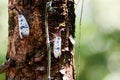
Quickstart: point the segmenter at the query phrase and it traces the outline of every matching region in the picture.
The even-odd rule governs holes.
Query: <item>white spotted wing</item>
[[[20,37],[22,40],[23,36],[27,37],[25,36],[29,36],[29,30],[30,32],[29,27],[29,26],[27,21],[24,16],[25,15],[19,14],[18,17],[19,27],[19,31]]]
[[[54,57],[57,58],[61,56],[61,37],[60,36],[56,36],[54,40],[53,53],[54,51]]]

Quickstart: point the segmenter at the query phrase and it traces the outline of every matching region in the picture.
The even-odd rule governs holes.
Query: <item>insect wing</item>
[[[23,34],[23,36],[29,36],[29,26],[24,16],[25,15],[20,14],[19,16],[18,14],[19,27],[19,32],[21,39]]]
[[[56,58],[60,57],[61,53],[61,37],[56,37],[54,41],[54,46],[53,50],[55,58]]]

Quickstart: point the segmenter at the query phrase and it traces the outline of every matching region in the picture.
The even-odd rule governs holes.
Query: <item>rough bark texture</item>
[[[47,80],[47,53],[46,46],[45,27],[45,8],[46,2],[49,0],[9,0],[9,39],[8,50],[6,59],[11,61],[9,69],[7,71],[6,76],[6,80]],[[66,29],[61,33],[62,40],[62,54],[60,58],[58,59],[55,58],[53,54],[53,51],[51,51],[51,76],[51,80],[73,80],[75,79],[74,74],[74,53],[73,49],[74,45],[73,46],[73,41],[72,37],[74,37],[75,23],[74,4],[74,0],[53,0],[53,4],[52,5],[53,7],[57,7],[55,11],[56,12],[49,12],[49,16],[48,19],[50,40],[52,40],[54,39],[54,35],[53,34],[57,35],[58,31],[62,28]],[[30,34],[28,37],[21,39],[20,39],[18,27],[18,12],[14,9],[11,8],[14,6],[15,6],[23,13],[26,18],[30,26]],[[51,42],[51,49],[53,49],[53,42]]]

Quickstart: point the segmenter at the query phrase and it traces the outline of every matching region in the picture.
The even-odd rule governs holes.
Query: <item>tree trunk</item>
[[[47,48],[46,41],[45,22],[45,11],[46,3],[49,1],[47,0],[9,0],[9,41],[7,54],[6,58],[9,63],[10,61],[8,69],[6,71],[6,80],[47,80],[47,73],[48,61]],[[74,0],[53,0],[52,5],[53,10],[49,8],[48,13],[48,25],[50,38],[51,56],[51,80],[73,80],[75,79],[74,68],[74,53],[73,49],[74,45],[74,39],[75,23],[74,4]],[[23,39],[21,39],[19,34],[18,15],[21,15],[19,14],[23,14],[25,17],[30,27],[30,33],[28,37],[23,37]],[[62,40],[61,45],[61,55],[59,58],[55,58],[54,55],[53,47],[54,45],[54,40],[56,36],[60,36]],[[59,34],[61,29],[63,29],[65,30],[61,32],[61,35]],[[20,13],[15,9],[13,8],[17,8],[21,13]]]

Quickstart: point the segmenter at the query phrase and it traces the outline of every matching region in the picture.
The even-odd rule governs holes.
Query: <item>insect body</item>
[[[29,30],[30,32],[29,27],[29,26],[26,19],[25,18],[23,14],[19,14],[18,16],[19,28],[19,34],[21,39],[24,37],[22,36],[26,37],[29,36]]]

